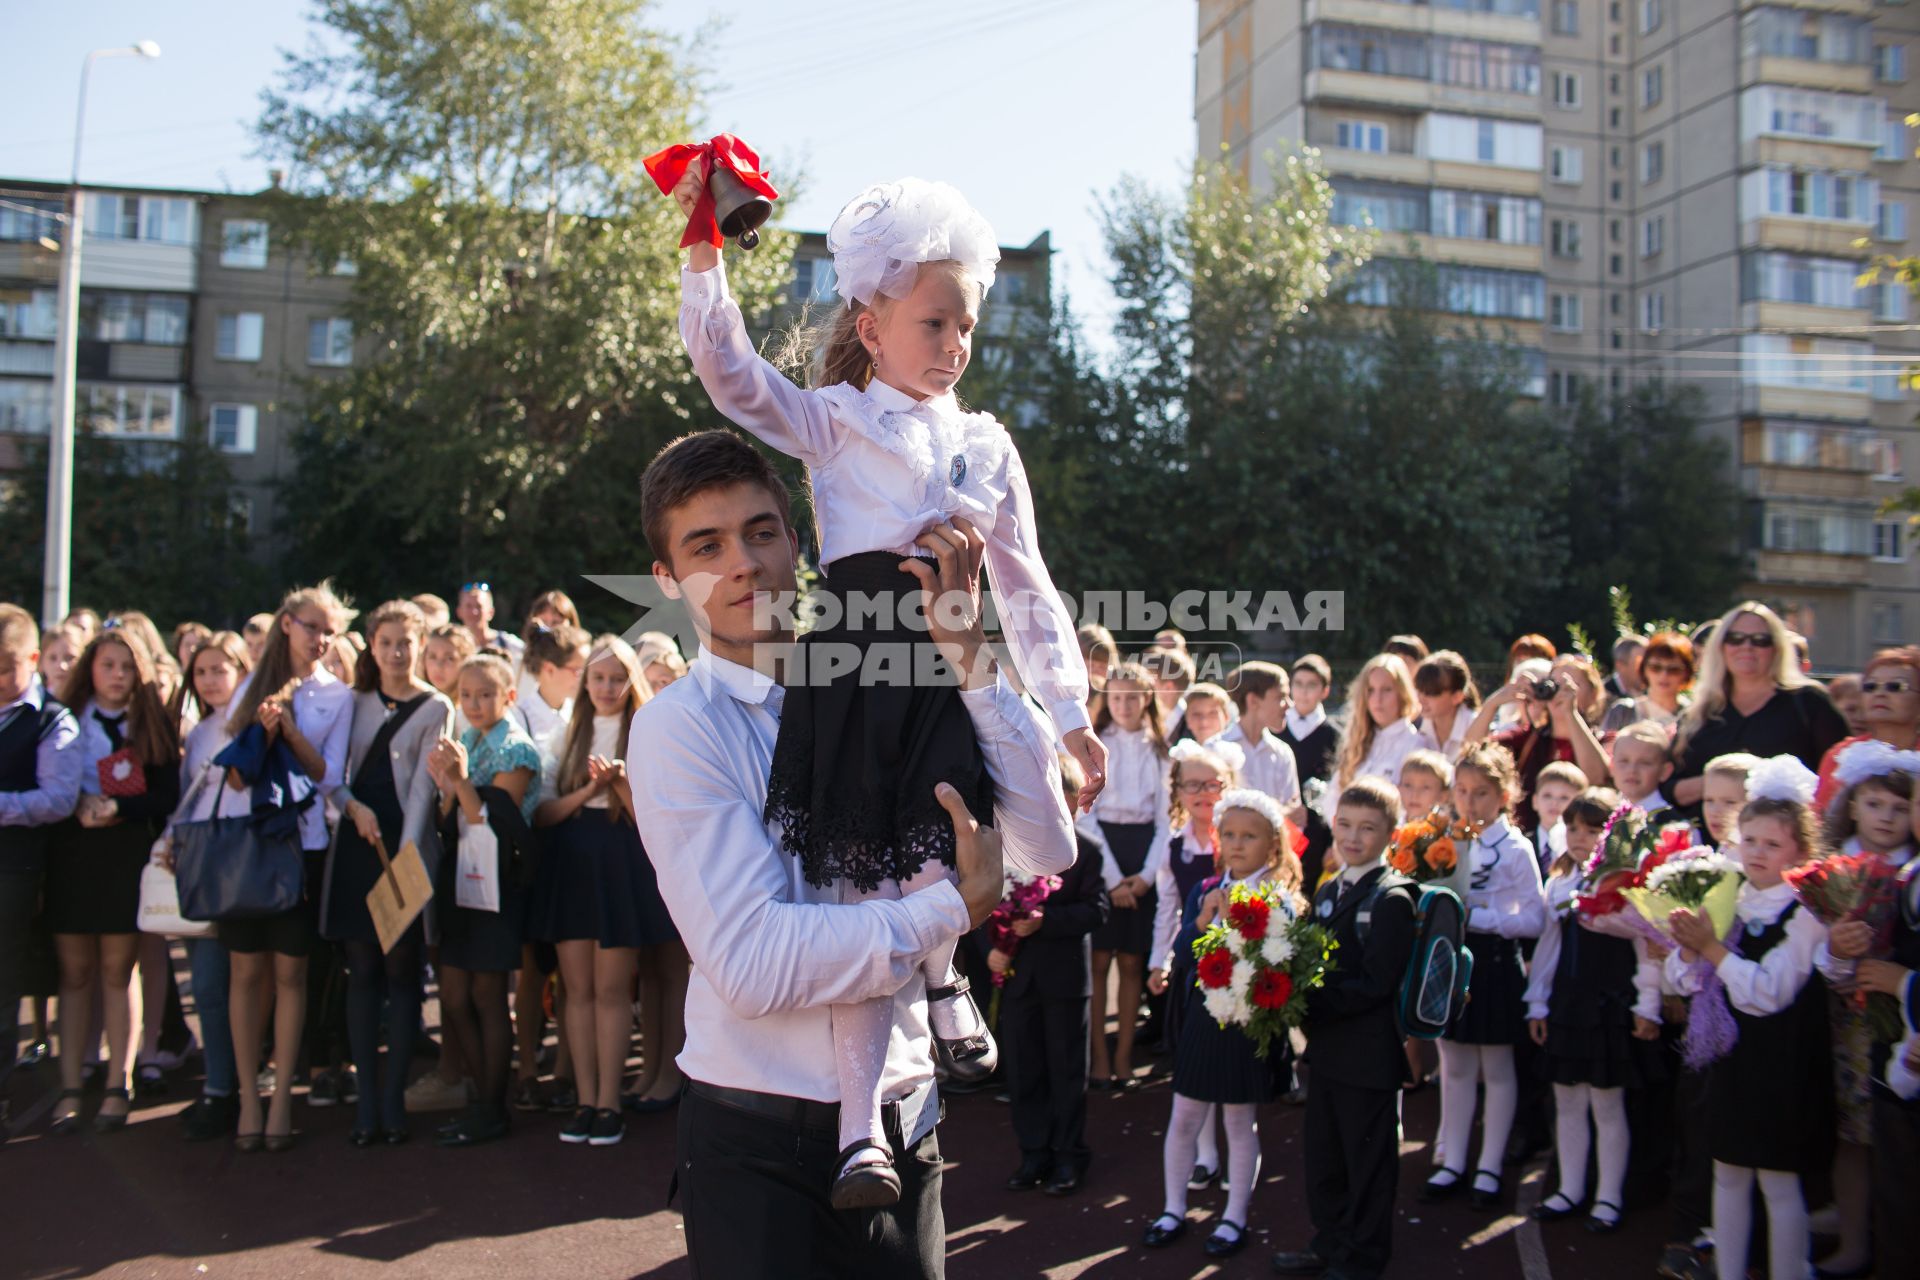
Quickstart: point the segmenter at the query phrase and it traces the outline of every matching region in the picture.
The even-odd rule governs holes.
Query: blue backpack
[[[1473,963],[1472,953],[1464,943],[1467,913],[1459,896],[1449,888],[1414,885],[1414,944],[1395,1004],[1396,1023],[1404,1035],[1427,1040],[1441,1038],[1466,1006]],[[1373,901],[1384,887],[1378,881],[1355,920],[1363,947],[1370,932]]]

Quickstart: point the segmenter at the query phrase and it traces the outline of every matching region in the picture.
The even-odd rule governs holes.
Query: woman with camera
[[[1514,812],[1516,824],[1530,836],[1538,822],[1531,799],[1539,772],[1550,762],[1561,760],[1574,762],[1594,785],[1604,785],[1610,774],[1607,758],[1590,718],[1599,714],[1600,686],[1588,668],[1583,668],[1574,655],[1564,655],[1553,663],[1531,657],[1517,664],[1509,681],[1487,697],[1464,734],[1468,746],[1489,739],[1507,748],[1516,760],[1521,794]],[[1490,734],[1490,728],[1503,707],[1516,706],[1520,722],[1513,728]]]

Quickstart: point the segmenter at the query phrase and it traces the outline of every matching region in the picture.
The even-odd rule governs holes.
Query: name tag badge
[[[1367,908],[1356,913],[1356,926],[1370,927],[1371,917],[1371,909]]]
[[[967,473],[967,463],[964,455],[956,453],[951,459],[949,471],[949,479],[951,487],[958,488],[963,482]]]
[[[1333,912],[1334,906],[1332,899],[1323,899],[1320,903],[1318,909],[1318,913],[1321,918],[1330,918]]]

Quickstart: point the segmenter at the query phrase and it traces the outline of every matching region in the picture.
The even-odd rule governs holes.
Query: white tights
[[[1215,1105],[1175,1093],[1163,1151],[1163,1171],[1165,1183],[1165,1214],[1183,1220],[1188,1208],[1187,1181],[1197,1160],[1201,1132],[1210,1127]],[[1223,1218],[1245,1229],[1259,1162],[1259,1142],[1255,1104],[1218,1104],[1227,1136],[1229,1190]]]
[[[1575,1205],[1585,1198],[1590,1141],[1589,1114],[1598,1133],[1598,1187],[1595,1194],[1596,1216],[1617,1221],[1628,1163],[1630,1140],[1622,1089],[1558,1084],[1554,1085],[1559,1179],[1558,1195]],[[1613,1207],[1611,1214],[1601,1214],[1597,1206],[1603,1203]]]
[[[1502,1169],[1505,1150],[1515,1114],[1518,1095],[1513,1046],[1507,1045],[1474,1045],[1443,1038],[1439,1040],[1441,1114],[1439,1139],[1447,1161],[1463,1166],[1470,1146],[1476,1104],[1475,1087],[1478,1080],[1485,1083],[1485,1106],[1478,1172],[1498,1178]]]
[[[1800,1179],[1794,1172],[1734,1166],[1714,1161],[1713,1232],[1717,1273],[1721,1280],[1745,1280],[1752,1223],[1751,1194],[1756,1175],[1766,1204],[1769,1227],[1769,1273],[1774,1280],[1803,1280],[1809,1273],[1809,1221]]]
[[[887,1147],[881,1115],[881,1083],[893,1021],[894,998],[887,996],[829,1007],[841,1104],[838,1138],[843,1149],[865,1139]],[[861,893],[845,882],[839,884],[839,901],[846,903],[879,899],[893,900],[944,881],[955,882],[956,874],[936,860],[928,860],[914,876],[903,883],[885,882],[871,893]],[[952,1000],[929,1005],[934,1034],[948,1039],[980,1033],[967,1000]],[[957,943],[957,937],[930,951],[920,966],[930,988],[950,982]]]

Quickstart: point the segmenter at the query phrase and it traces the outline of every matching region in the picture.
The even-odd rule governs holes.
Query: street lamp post
[[[81,259],[84,230],[84,201],[80,187],[80,160],[87,87],[93,60],[103,57],[130,56],[159,58],[161,48],[149,39],[134,45],[91,51],[83,62],[76,119],[73,158],[62,247],[48,476],[42,619],[50,628],[68,613],[71,564],[72,485],[77,379],[77,354]]]

